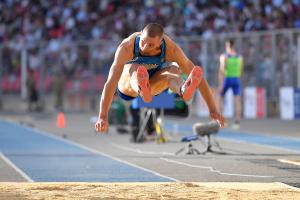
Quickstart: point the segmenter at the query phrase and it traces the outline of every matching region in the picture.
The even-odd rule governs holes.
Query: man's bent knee
[[[179,68],[175,66],[169,66],[167,71],[172,74],[181,75],[181,71],[180,68]]]

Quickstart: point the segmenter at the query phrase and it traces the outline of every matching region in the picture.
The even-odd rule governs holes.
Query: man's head
[[[234,41],[231,39],[230,39],[226,41],[225,44],[226,51],[229,51],[233,49],[234,47]]]
[[[154,23],[150,23],[143,29],[141,34],[140,39],[139,47],[142,52],[146,54],[149,53],[153,52],[152,51],[157,49],[160,48],[162,39],[163,37],[163,32],[164,34],[163,28],[160,24]]]

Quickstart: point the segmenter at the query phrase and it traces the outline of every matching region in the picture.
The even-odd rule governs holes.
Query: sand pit
[[[262,199],[274,199],[295,200],[300,199],[300,190],[293,188],[281,183],[0,183],[0,200],[42,200],[46,199],[57,200],[68,199],[72,200],[81,199],[89,200],[104,199],[109,199],[113,200],[118,199],[129,199],[133,200],[138,199],[150,200],[163,199],[182,199],[208,199],[213,200],[218,199],[222,200],[229,199],[247,199],[251,200]]]

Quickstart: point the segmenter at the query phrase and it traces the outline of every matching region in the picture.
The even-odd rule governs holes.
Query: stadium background
[[[300,74],[300,0],[189,0],[54,0],[1,0],[0,5],[0,186],[0,199],[93,199],[97,198],[122,199],[299,199],[300,193],[299,153],[300,149],[299,131],[300,103]],[[240,129],[234,130],[229,126],[219,131],[213,141],[219,141],[222,149],[214,148],[215,152],[187,156],[184,152],[190,144],[182,143],[182,139],[186,136],[195,138],[192,128],[195,123],[208,121],[208,112],[205,104],[197,92],[189,110],[188,118],[165,117],[161,124],[168,142],[158,143],[157,138],[149,137],[142,143],[134,143],[129,138],[131,134],[119,134],[118,126],[110,126],[108,134],[95,134],[94,126],[98,113],[99,98],[116,49],[121,40],[136,31],[140,31],[148,22],[158,22],[163,25],[167,34],[179,44],[194,63],[202,66],[206,77],[214,91],[218,86],[219,55],[224,52],[224,43],[227,38],[234,39],[238,51],[245,57],[245,72],[242,78],[244,113]],[[225,101],[225,113],[229,121],[234,112],[230,94]],[[193,142],[193,147],[205,152],[208,137]],[[39,99],[35,108],[30,108],[28,99]],[[115,100],[111,110],[118,108],[123,102]],[[38,91],[33,96],[32,87]],[[180,149],[185,149],[179,154],[175,154]]]
[[[96,111],[100,92],[113,59],[114,51],[121,40],[133,32],[140,31],[147,22],[160,22],[165,28],[165,32],[180,45],[191,60],[204,68],[206,78],[212,87],[217,87],[218,79],[219,55],[224,52],[224,42],[228,37],[235,40],[237,49],[245,58],[245,71],[242,82],[244,88],[249,86],[265,88],[266,96],[266,108],[268,117],[279,117],[279,88],[285,86],[295,88],[300,86],[300,53],[300,4],[299,0],[287,1],[278,0],[260,1],[240,1],[236,0],[228,1],[223,0],[209,1],[202,0],[186,1],[182,0],[174,1],[167,0],[161,1],[150,0],[138,1],[110,1],[106,0],[98,1],[77,0],[73,1],[17,1],[7,0],[0,3],[1,10],[0,29],[0,60],[1,66],[0,75],[1,79],[0,96],[3,110],[24,110],[24,100],[26,100],[26,80],[28,76],[27,71],[33,70],[42,105],[52,105],[49,109],[53,109],[53,95],[55,91],[55,78],[61,71],[64,75],[64,106],[66,110]],[[12,107],[6,102],[15,102]]]

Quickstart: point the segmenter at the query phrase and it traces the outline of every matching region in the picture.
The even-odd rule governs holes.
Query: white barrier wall
[[[196,110],[196,112],[197,116],[202,117],[208,117],[209,115],[209,111],[205,101],[199,91],[196,91],[194,99],[194,107]],[[224,98],[224,115],[226,118],[230,118],[234,117],[234,98],[232,90],[228,90]],[[220,102],[215,102],[218,104]],[[217,99],[215,100],[217,101]],[[213,92],[214,94],[214,91]]]
[[[292,87],[282,87],[279,92],[280,96],[280,115],[281,119],[286,119],[286,120],[290,119],[294,119],[295,115],[294,108],[294,88]]]
[[[196,115],[200,117],[208,117],[209,115],[209,111],[205,101],[199,91],[196,91],[194,98],[195,98],[194,100],[195,106],[194,106],[196,110]]]
[[[256,88],[252,87],[250,88],[245,88],[244,93],[244,117],[247,118],[256,118]]]
[[[224,116],[227,118],[233,118],[234,116],[234,97],[233,92],[231,89],[227,91],[224,97]]]
[[[264,118],[266,115],[266,97],[265,90],[264,88],[250,87],[246,87],[244,90],[244,102],[243,106],[244,110],[244,117],[247,118],[253,119],[258,118]]]
[[[243,103],[243,110],[244,118],[253,119],[261,118],[265,118],[267,113],[266,102],[266,93],[264,88],[254,87],[246,87],[244,90]],[[280,108],[280,119],[288,120],[300,118],[300,90],[292,87],[281,87],[279,92]],[[205,101],[204,100],[199,91],[197,91],[194,98],[194,102],[192,111],[199,117],[209,117],[209,111]],[[224,115],[226,118],[230,118],[234,117],[234,98],[233,93],[230,89],[226,94],[224,100]]]
[[[264,88],[250,87],[246,87],[244,90],[243,104],[244,118],[248,118],[253,119],[258,118],[262,118],[266,117],[266,95],[265,90]],[[200,92],[197,91],[195,95],[193,111],[195,112],[197,116],[202,117],[207,117],[209,116],[209,112],[206,104],[203,98],[200,93]],[[233,91],[229,89],[224,98],[224,116],[227,118],[233,118],[234,116],[234,98]]]

